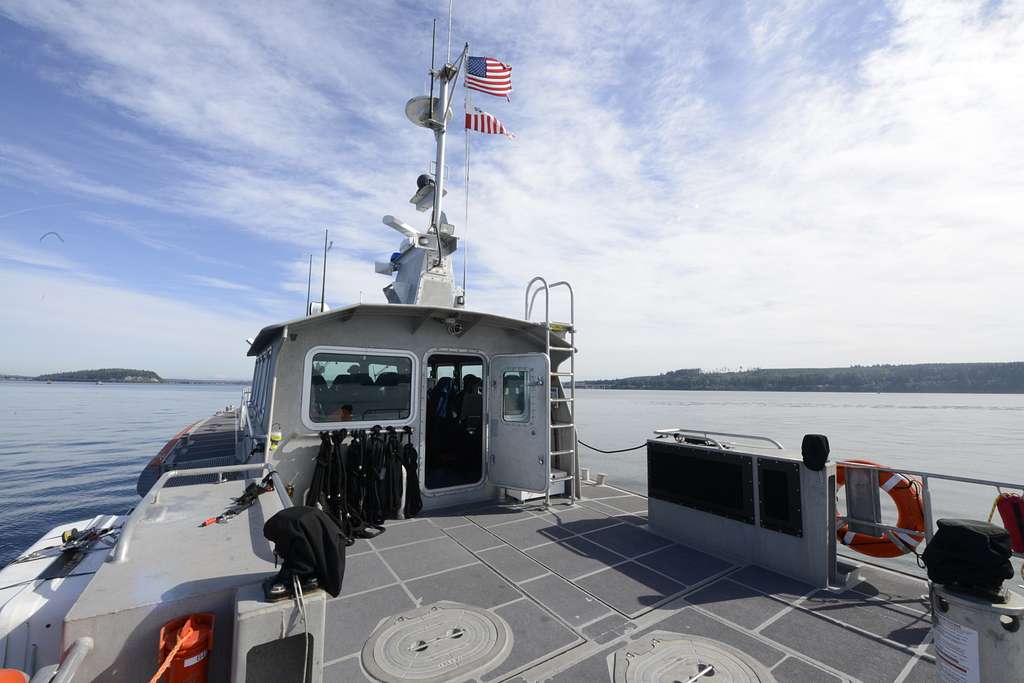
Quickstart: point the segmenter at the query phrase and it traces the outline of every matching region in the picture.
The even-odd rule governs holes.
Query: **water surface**
[[[580,390],[577,420],[581,440],[605,449],[642,444],[654,428],[675,426],[768,435],[795,449],[804,433],[825,433],[830,439],[835,457],[864,458],[896,466],[1024,483],[1024,395],[792,393]],[[0,382],[0,480],[5,484],[0,503],[0,566],[14,557],[52,526],[102,513],[122,513],[136,503],[135,482],[146,462],[182,427],[240,399],[240,386],[140,385]],[[581,447],[581,465],[608,474],[612,484],[646,494],[646,462],[644,450],[606,456]],[[935,487],[938,516],[987,517],[995,491],[989,488]]]

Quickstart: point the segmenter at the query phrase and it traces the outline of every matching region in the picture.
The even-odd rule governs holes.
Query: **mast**
[[[458,76],[469,47],[467,43],[455,64],[446,63],[436,74],[440,82],[440,90],[439,94],[440,112],[436,112],[432,124],[435,134],[436,146],[434,199],[431,228],[435,233],[437,239],[438,259],[436,265],[440,265],[443,258],[442,251],[440,229],[445,180],[446,137],[448,117],[448,112],[451,106],[453,82]]]
[[[447,63],[441,71],[440,93],[441,113],[436,122],[435,135],[436,145],[435,192],[431,225],[437,238],[438,258],[438,265],[442,258],[441,239],[439,230],[445,179],[446,134],[447,124],[447,106],[451,84],[447,73],[451,65]]]
[[[410,122],[419,127],[430,129],[434,134],[436,147],[433,173],[417,178],[417,191],[409,201],[421,212],[431,211],[426,230],[421,232],[392,215],[383,216],[383,223],[401,233],[404,238],[399,251],[388,260],[375,262],[375,272],[395,278],[384,290],[388,302],[394,304],[413,304],[463,307],[464,299],[456,286],[451,260],[459,242],[452,234],[454,226],[449,224],[443,210],[447,173],[446,162],[447,148],[446,141],[448,120],[451,115],[455,87],[470,48],[467,42],[456,59],[430,70],[431,81],[437,81],[439,86],[438,99],[431,95],[414,97],[407,102],[405,113]],[[432,54],[432,65],[436,51],[436,30]]]

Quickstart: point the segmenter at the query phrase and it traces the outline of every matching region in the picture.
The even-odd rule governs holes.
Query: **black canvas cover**
[[[1009,534],[1001,527],[980,521],[961,519],[940,519],[937,523],[938,529],[922,555],[930,580],[956,590],[986,597],[996,598],[1004,581],[1013,577],[1013,569],[1010,561],[1011,545]]]
[[[819,471],[823,469],[830,453],[830,448],[827,436],[818,434],[808,434],[803,437],[801,448],[802,456],[804,464],[812,471]]]
[[[345,543],[335,522],[319,509],[305,506],[297,506],[282,510],[269,519],[264,526],[264,536],[275,544],[275,551],[283,560],[278,580],[287,586],[291,585],[293,575],[301,580],[316,576],[320,586],[333,597],[337,597],[341,590],[345,569]]]

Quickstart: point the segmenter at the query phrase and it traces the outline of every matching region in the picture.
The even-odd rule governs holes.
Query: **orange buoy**
[[[29,683],[29,676],[20,670],[10,669],[0,669],[0,683]]]
[[[839,542],[862,554],[879,558],[891,558],[901,556],[915,550],[924,539],[924,512],[917,481],[899,473],[880,471],[878,475],[880,488],[889,495],[897,507],[898,511],[897,527],[915,532],[916,533],[894,532],[886,532],[882,535],[876,536],[850,531],[848,524],[842,524],[837,530],[837,538]],[[842,487],[845,483],[845,469],[842,462],[837,465],[837,486]],[[850,463],[884,467],[880,464],[864,460],[851,460]]]
[[[214,615],[209,613],[199,613],[176,619],[164,625],[160,632],[158,658],[161,663],[159,668],[149,683],[156,683],[162,680],[166,683],[207,683],[209,659],[212,654]]]

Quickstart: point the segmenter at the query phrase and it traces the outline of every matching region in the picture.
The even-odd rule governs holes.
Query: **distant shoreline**
[[[1024,391],[986,391],[973,389],[955,390],[876,390],[812,389],[799,388],[795,389],[723,388],[676,388],[654,387],[620,387],[596,386],[586,381],[577,381],[576,388],[581,389],[599,391],[655,391],[678,392],[714,392],[747,393],[819,394],[826,393],[875,395],[880,394],[938,394],[961,395],[1023,395]]]
[[[680,369],[656,375],[602,380],[577,381],[578,388],[643,390],[738,391],[868,393],[933,393],[1024,394],[1024,362],[1000,363],[950,363],[856,366],[833,368],[750,369],[735,371],[704,371],[700,369]]]
[[[0,381],[17,382],[95,384],[161,385],[165,384],[186,385],[219,385],[242,386],[250,384],[250,380],[238,379],[210,379],[164,378],[151,371],[116,369],[103,369],[31,376],[0,373]]]

